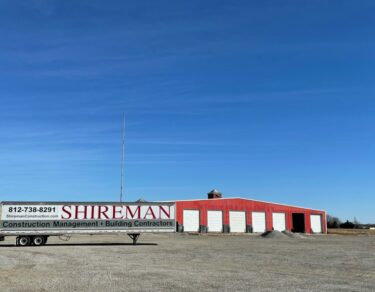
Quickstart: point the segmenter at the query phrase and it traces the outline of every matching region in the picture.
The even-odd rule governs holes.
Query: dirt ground
[[[218,235],[148,234],[142,235],[137,246],[133,246],[128,236],[75,236],[68,242],[63,242],[56,238],[50,238],[48,245],[41,247],[14,247],[14,238],[8,238],[0,244],[0,291],[169,291],[284,291],[373,291],[375,287],[375,236],[362,236],[319,235],[306,238],[264,238],[254,235]]]

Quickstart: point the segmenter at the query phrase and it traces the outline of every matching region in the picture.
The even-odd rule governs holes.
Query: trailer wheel
[[[30,245],[31,241],[29,236],[21,236],[17,238],[18,245],[21,246],[26,246]]]
[[[44,245],[45,241],[43,236],[35,236],[34,238],[33,236],[32,242],[34,246],[39,246]]]

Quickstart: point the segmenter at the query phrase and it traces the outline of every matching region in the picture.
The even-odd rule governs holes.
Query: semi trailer
[[[0,202],[0,242],[9,236],[15,237],[17,246],[38,246],[45,245],[50,236],[56,236],[68,238],[73,235],[80,234],[86,234],[93,235],[117,233],[118,234],[127,234],[133,241],[135,245],[141,233],[149,233],[172,232],[176,232],[175,207],[175,202],[124,202],[122,203],[112,202],[8,202]]]

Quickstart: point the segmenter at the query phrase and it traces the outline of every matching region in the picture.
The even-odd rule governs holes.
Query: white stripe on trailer
[[[322,233],[322,224],[321,215],[311,215],[310,218],[311,224],[311,228],[313,233]]]
[[[222,232],[223,230],[223,215],[222,211],[210,211],[210,209],[207,213],[207,218],[208,232]]]
[[[252,222],[253,232],[256,233],[262,233],[266,231],[266,216],[265,212],[252,212]]]
[[[199,210],[183,210],[183,220],[184,232],[198,232],[199,230]]]
[[[246,232],[246,213],[243,211],[230,211],[229,214],[229,218],[230,232],[242,233]]]
[[[273,222],[273,226],[274,230],[279,231],[285,231],[286,229],[286,217],[285,213],[273,213],[272,216]]]

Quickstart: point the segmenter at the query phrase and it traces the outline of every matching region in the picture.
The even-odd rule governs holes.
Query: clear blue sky
[[[323,209],[344,219],[356,217],[363,222],[375,222],[375,96],[375,1],[81,1],[0,1],[0,200],[117,200],[119,196],[121,141],[121,114],[124,110],[127,114],[125,199],[171,200],[176,199],[205,198],[209,189],[218,188],[228,197],[237,196]]]

